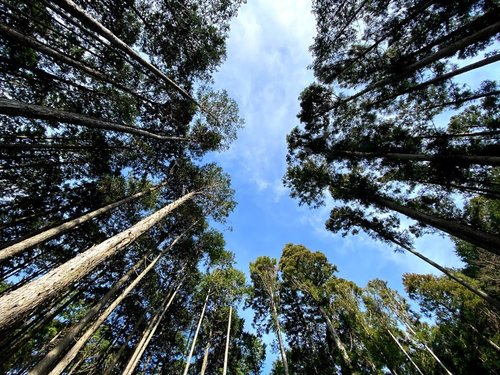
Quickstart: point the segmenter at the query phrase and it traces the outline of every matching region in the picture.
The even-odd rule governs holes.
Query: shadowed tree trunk
[[[334,341],[335,345],[340,353],[344,363],[349,370],[351,374],[355,374],[353,367],[352,362],[343,343],[340,338],[340,337],[331,320],[324,308],[320,306],[319,309],[320,312],[327,325],[328,330],[332,336]]]
[[[500,255],[500,237],[498,236],[477,230],[470,226],[453,221],[444,219],[424,213],[420,211],[407,206],[402,205],[390,199],[385,198],[378,196],[376,196],[370,199],[375,203],[398,212],[422,223],[441,230],[453,236],[480,247],[497,255]]]
[[[68,348],[76,339],[80,333],[85,327],[107,303],[114,295],[142,265],[146,258],[143,258],[136,263],[130,270],[115,283],[112,287],[87,313],[84,317],[67,329],[65,334],[62,339],[58,340],[54,347],[45,356],[29,373],[32,375],[46,374],[50,369],[54,363]]]
[[[124,133],[142,136],[158,140],[181,141],[189,141],[189,138],[158,135],[139,128],[130,126],[107,121],[72,112],[21,102],[10,99],[0,98],[0,114],[12,116],[20,116],[35,119],[42,119],[89,127],[114,131]]]
[[[387,331],[393,340],[408,359],[415,368],[420,375],[424,375],[423,373],[417,365],[412,359],[410,356],[402,346],[397,339],[391,332],[388,328]]]

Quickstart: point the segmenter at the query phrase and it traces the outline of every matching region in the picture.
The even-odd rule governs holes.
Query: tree
[[[252,285],[249,299],[247,299],[247,305],[252,307],[255,312],[254,323],[261,320],[266,333],[272,328],[277,337],[283,368],[286,375],[289,374],[285,348],[282,335],[279,318],[279,294],[280,282],[278,276],[278,269],[276,259],[270,258],[265,256],[257,257],[256,262],[250,263],[250,276],[252,281]]]
[[[497,35],[499,25],[492,15],[498,10],[496,5],[479,1],[464,1],[454,7],[429,1],[388,1],[378,4],[360,0],[339,2],[315,1],[313,6],[318,28],[312,50],[314,57],[313,68],[319,83],[310,84],[300,95],[301,112],[297,115],[303,125],[293,128],[288,137],[288,167],[284,182],[301,202],[314,206],[322,203],[326,190],[342,206],[332,211],[329,229],[349,228],[342,221],[353,223],[351,228],[356,232],[358,227],[370,231],[377,226],[393,233],[399,241],[411,247],[411,234],[418,236],[435,229],[496,254],[499,245],[496,233],[488,229],[481,230],[467,222],[460,202],[474,194],[497,198],[496,168],[498,117],[498,93],[496,81],[488,80],[475,89],[464,88],[453,80],[459,75],[497,61],[496,52],[468,65],[468,60],[482,53]],[[444,124],[435,125],[437,116],[450,107],[452,115],[446,128]],[[400,229],[399,214],[417,221],[407,232]],[[459,59],[458,67],[451,59]],[[389,239],[377,233],[384,241]]]

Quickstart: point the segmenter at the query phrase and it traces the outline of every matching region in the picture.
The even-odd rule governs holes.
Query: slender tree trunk
[[[332,336],[335,344],[342,357],[343,361],[348,369],[349,369],[350,373],[355,374],[352,362],[342,341],[337,331],[333,325],[327,313],[323,307],[319,307],[320,312],[327,325],[328,330]]]
[[[232,307],[231,305],[229,311],[228,324],[227,333],[226,344],[224,362],[223,375],[227,375],[228,361],[229,350],[230,338],[231,323],[232,315]]]
[[[381,153],[373,152],[345,151],[339,151],[332,154],[335,156],[358,157],[366,159],[386,158],[389,159],[407,161],[445,161],[451,163],[466,163],[483,165],[500,166],[500,157],[496,156],[470,155],[448,155],[444,156],[436,155],[428,155],[424,154],[380,152]]]
[[[125,339],[123,343],[111,362],[105,368],[103,372],[103,375],[108,375],[114,370],[116,365],[128,344],[134,335],[135,335],[143,321],[144,321],[146,317],[147,316],[143,315],[141,317],[134,326],[134,327],[130,332]]]
[[[147,98],[138,94],[127,87],[111,79],[101,72],[80,62],[69,57],[65,54],[51,48],[10,28],[6,25],[0,23],[0,31],[7,37],[21,44],[33,48],[57,61],[61,62],[83,72],[96,79],[110,84],[124,92],[130,94],[138,99],[149,102],[160,107],[160,104],[153,102]]]
[[[124,52],[156,76],[179,92],[183,96],[195,104],[203,111],[216,120],[218,119],[213,115],[190,95],[187,91],[182,88],[175,82],[146,60],[104,26],[96,20],[71,0],[55,0],[55,3],[76,18],[86,26],[98,34],[101,35],[116,47]]]
[[[85,251],[41,277],[20,288],[0,297],[0,331],[5,328],[23,319],[26,315],[40,306],[46,301],[54,297],[71,284],[84,277],[103,262],[115,255],[167,216],[174,210],[200,193],[201,192],[191,192],[187,194],[140,221],[132,227]]]
[[[180,239],[187,231],[180,235],[166,248],[133,280],[123,291],[104,311],[90,327],[86,331],[59,362],[50,373],[50,375],[59,375],[65,369],[78,353],[78,352],[92,336],[95,332],[114,310],[128,295],[151,270],[156,264]]]
[[[485,40],[497,34],[500,30],[500,21],[499,21],[478,31],[474,34],[470,35],[448,45],[420,60],[404,68],[402,73],[397,75],[387,77],[375,82],[357,93],[345,99],[344,102],[351,101],[369,92],[386,85],[400,80],[406,76],[420,69],[441,59],[452,55],[466,47],[480,41]]]
[[[288,362],[287,360],[286,353],[282,336],[280,324],[276,305],[273,298],[275,296],[271,295],[270,294],[271,302],[271,307],[272,317],[274,324],[278,341],[281,357],[285,373],[285,375],[289,375]]]
[[[395,336],[394,338],[394,336],[388,328],[387,331],[393,340],[408,359],[415,368],[420,375],[424,375],[423,373],[417,365],[399,342]]]
[[[204,375],[205,374],[208,363],[209,349],[210,349],[211,343],[212,329],[210,329],[208,337],[206,346],[205,347],[204,355],[201,370],[200,375]]]
[[[186,362],[185,368],[183,372],[183,375],[187,375],[189,370],[191,359],[193,355],[198,335],[204,316],[206,308],[210,295],[210,288],[207,293],[199,320],[194,336],[190,351],[187,359]]]
[[[173,301],[182,284],[180,282],[166,303],[163,308],[157,315],[150,325],[145,331],[134,352],[122,374],[123,375],[131,375],[134,371],[138,364],[144,352],[159,326],[160,322]]]
[[[469,290],[470,291],[486,301],[489,305],[500,311],[500,302],[493,297],[489,295],[485,292],[475,287],[464,280],[456,276],[450,271],[413,249],[409,246],[403,244],[396,240],[391,240],[396,244],[419,258],[440,271],[450,278]]]
[[[30,374],[35,375],[45,374],[49,372],[54,363],[68,348],[76,339],[79,334],[85,327],[109,301],[114,295],[142,265],[146,258],[143,258],[136,263],[129,271],[116,282],[113,286],[87,313],[84,317],[70,327],[69,327],[61,341],[60,339],[51,351],[46,354],[44,358],[30,371]]]
[[[496,54],[474,63],[467,65],[463,67],[438,76],[432,79],[428,80],[416,85],[403,90],[393,95],[388,96],[376,101],[369,104],[371,106],[376,106],[382,103],[395,98],[399,96],[421,90],[429,86],[434,85],[454,77],[468,72],[496,62],[500,61],[500,54]]]
[[[93,128],[108,130],[135,135],[142,136],[158,140],[177,141],[189,141],[189,138],[158,135],[136,127],[120,124],[92,117],[77,113],[26,103],[10,99],[0,98],[0,114],[12,116],[20,116],[33,119],[41,119],[61,122]]]
[[[38,234],[19,240],[15,243],[0,250],[0,262],[19,254],[43,242],[67,232],[80,225],[92,219],[127,203],[135,200],[166,185],[166,182],[122,199],[85,214],[73,219],[65,221],[61,224],[46,230]]]
[[[374,203],[398,212],[422,223],[441,230],[453,236],[480,247],[497,255],[500,255],[500,237],[498,236],[477,230],[470,226],[424,213],[418,210],[400,204],[390,199],[378,196],[371,198]]]

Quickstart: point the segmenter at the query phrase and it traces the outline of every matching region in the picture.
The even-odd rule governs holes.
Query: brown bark
[[[276,305],[274,301],[274,295],[270,295],[271,305],[271,311],[273,322],[275,328],[279,346],[282,362],[285,373],[285,375],[289,375],[288,363],[287,359],[283,340],[281,330],[277,309]]]
[[[85,251],[41,277],[20,288],[0,297],[0,330],[5,328],[19,321],[46,301],[56,296],[68,286],[84,277],[102,263],[118,253],[163,219],[174,210],[200,193],[201,192],[190,192],[182,197],[140,221],[132,227]]]
[[[70,344],[74,342],[77,337],[87,324],[91,322],[97,314],[108,302],[114,295],[142,265],[146,258],[140,260],[115,283],[112,287],[87,313],[84,317],[67,329],[64,336],[56,344],[30,372],[30,374],[46,374],[51,368],[54,363],[68,348]]]
[[[75,218],[70,220],[32,236],[30,236],[0,250],[0,262],[19,254],[43,242],[67,232],[80,225],[94,218],[112,210],[122,205],[137,199],[166,185],[166,183],[163,183],[156,186],[132,195]]]
[[[88,127],[108,130],[135,135],[142,136],[158,140],[181,141],[188,141],[188,138],[166,136],[160,135],[135,127],[111,122],[80,114],[61,110],[17,101],[10,99],[0,98],[0,114],[12,116],[19,116],[28,118],[41,119],[60,122]]]
[[[210,329],[207,340],[207,344],[206,344],[201,368],[200,375],[205,375],[206,370],[208,365],[208,360],[209,352],[211,344],[212,330]]]
[[[114,370],[117,363],[120,359],[125,349],[132,338],[138,330],[143,321],[145,320],[146,316],[142,315],[140,319],[137,322],[134,327],[127,336],[124,341],[120,348],[112,360],[106,367],[103,372],[103,375],[108,375]]]
[[[500,237],[484,232],[477,230],[470,226],[424,213],[418,210],[400,204],[392,200],[382,197],[376,196],[371,199],[375,203],[400,213],[422,223],[441,230],[453,236],[480,247],[497,255],[500,255]]]

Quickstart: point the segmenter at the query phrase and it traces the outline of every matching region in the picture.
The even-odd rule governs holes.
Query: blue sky
[[[339,276],[352,280],[361,286],[365,286],[368,280],[376,278],[387,280],[392,288],[402,290],[401,277],[405,272],[438,273],[414,256],[394,252],[386,245],[375,241],[364,235],[342,237],[324,230],[324,224],[329,212],[329,206],[314,210],[307,207],[299,207],[297,201],[290,198],[288,190],[283,187],[281,180],[286,168],[286,134],[299,123],[296,115],[299,109],[298,95],[313,79],[312,72],[306,68],[312,60],[309,50],[315,31],[315,21],[310,9],[310,0],[250,0],[240,10],[238,17],[233,21],[227,45],[227,59],[215,76],[216,87],[226,89],[239,105],[240,114],[247,122],[230,150],[215,156],[216,161],[230,174],[238,205],[228,221],[233,230],[225,233],[227,248],[236,254],[237,267],[248,273],[248,264],[261,254],[279,258],[283,247],[288,242],[302,244],[311,249],[323,251],[339,269]],[[417,242],[415,248],[437,262],[450,267],[456,267],[461,264],[454,254],[449,239],[428,235]]]

